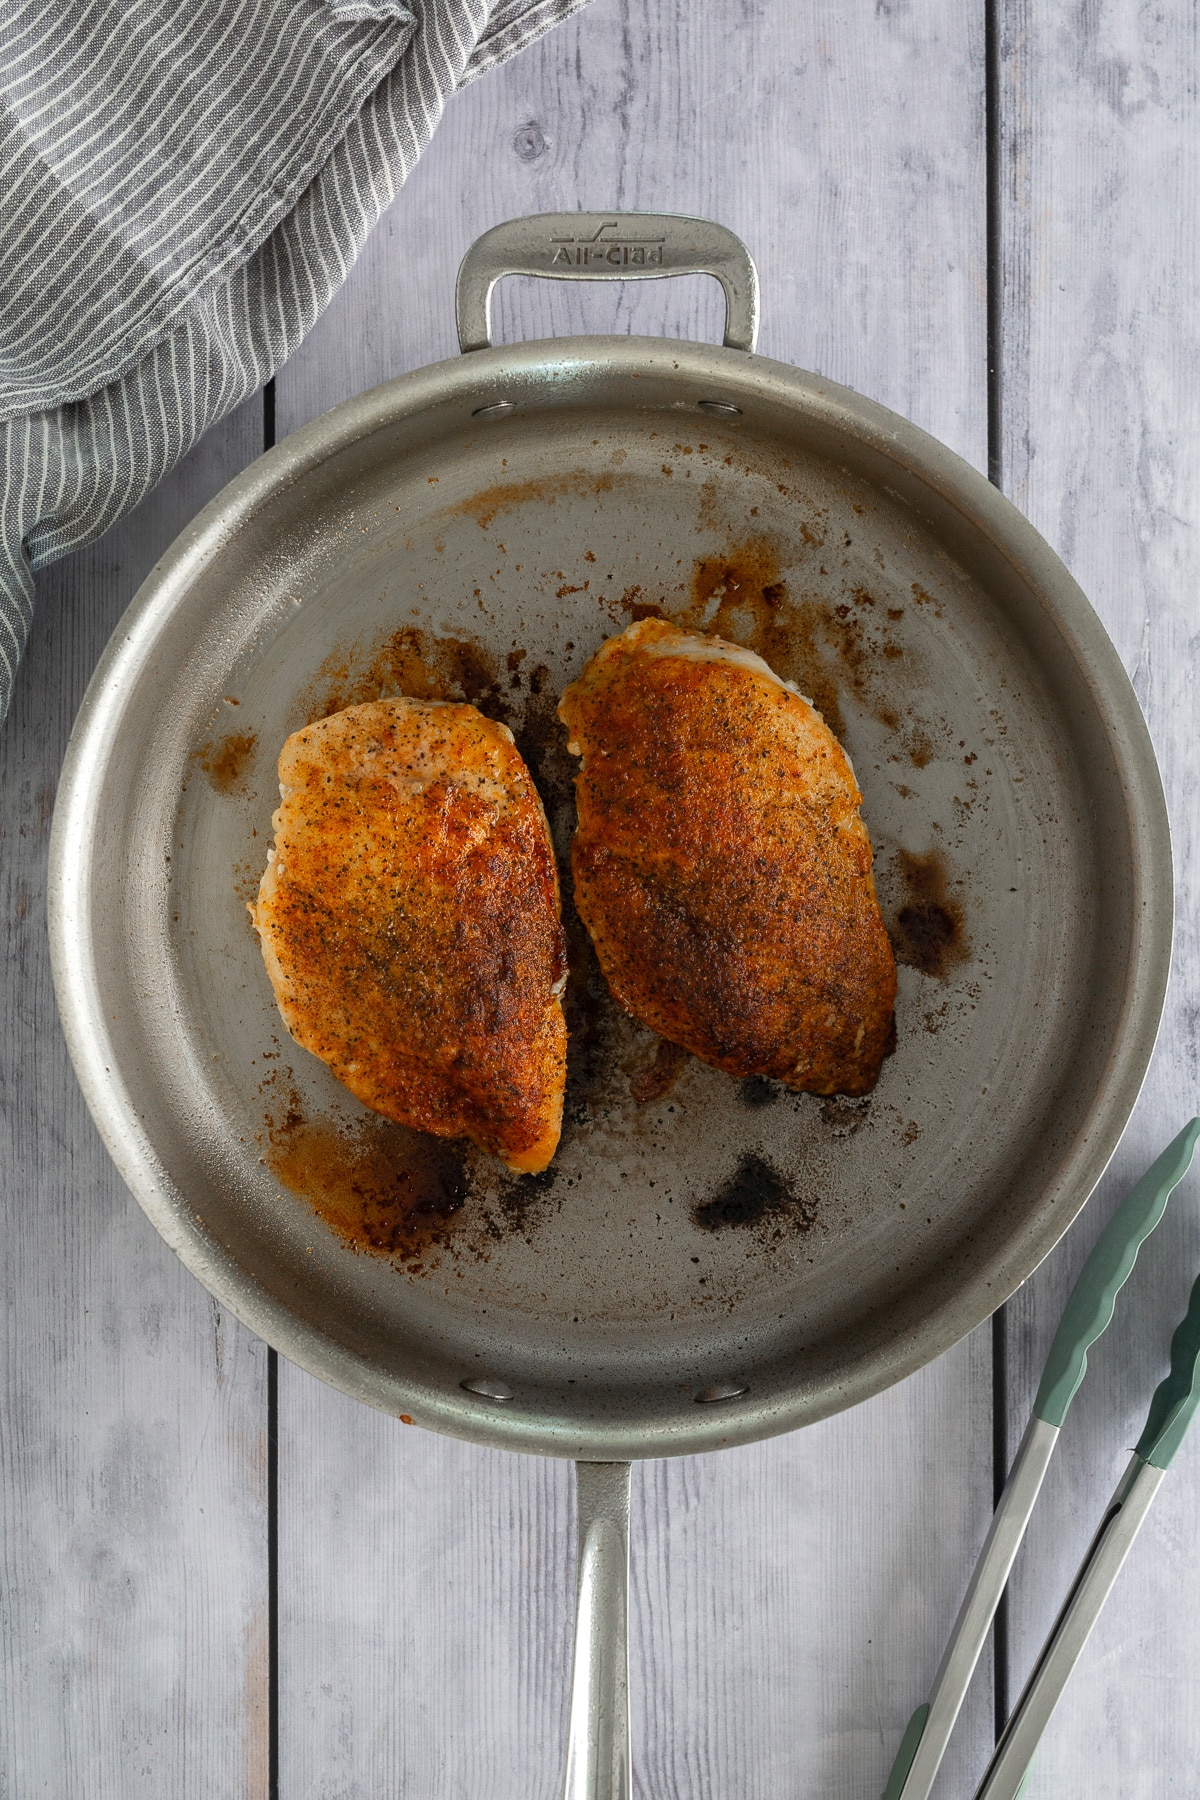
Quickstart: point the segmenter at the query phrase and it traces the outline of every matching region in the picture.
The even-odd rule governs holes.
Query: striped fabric
[[[242,0],[8,0],[0,12],[0,715],[5,714],[31,617],[34,571],[101,533],[151,489],[207,428],[267,381],[319,316],[418,158],[454,90],[508,57],[585,3],[581,0]]]

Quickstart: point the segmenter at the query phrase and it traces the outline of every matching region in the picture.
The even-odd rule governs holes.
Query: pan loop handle
[[[697,272],[710,274],[721,283],[726,299],[724,346],[752,353],[756,345],[759,319],[759,287],[757,269],[745,245],[732,231],[718,224],[681,215],[613,212],[601,213],[552,213],[512,220],[492,228],[475,241],[461,263],[456,286],[456,315],[459,340],[463,353],[491,346],[491,298],[497,282],[505,275],[518,274],[568,280],[652,279]]]
[[[577,1550],[577,1599],[568,1740],[562,1800],[631,1800],[631,1775],[629,1732],[627,1631],[630,1469],[629,1463],[576,1463]]]

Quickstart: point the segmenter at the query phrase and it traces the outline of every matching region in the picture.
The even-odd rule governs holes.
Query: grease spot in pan
[[[971,952],[960,897],[951,891],[952,878],[942,852],[933,850],[921,857],[902,850],[898,853],[898,864],[906,889],[906,899],[896,915],[895,947],[898,960],[923,972],[944,980],[951,969],[968,960]]]
[[[467,498],[447,511],[472,518],[486,531],[500,512],[517,508],[531,501],[540,501],[552,506],[560,496],[568,494],[584,495],[608,492],[613,486],[613,476],[580,470],[553,476],[545,476],[517,483],[499,484]]]
[[[224,796],[232,795],[242,790],[256,750],[257,740],[255,733],[231,733],[202,745],[195,753],[195,758],[215,791]]]
[[[266,1161],[281,1183],[302,1198],[354,1250],[371,1252],[404,1264],[419,1259],[434,1245],[446,1241],[470,1191],[470,1173],[461,1144],[408,1130],[381,1118],[353,1122],[305,1117],[295,1103],[277,1120],[267,1122]]]
[[[265,1117],[264,1158],[280,1183],[303,1200],[347,1245],[411,1270],[436,1259],[436,1253],[451,1247],[469,1259],[486,1260],[495,1244],[512,1234],[530,1240],[557,1179],[554,1168],[536,1176],[515,1176],[463,1140],[441,1139],[375,1116],[306,1115],[298,1094],[291,1090],[282,1110]],[[274,1085],[268,1076],[263,1091]]]

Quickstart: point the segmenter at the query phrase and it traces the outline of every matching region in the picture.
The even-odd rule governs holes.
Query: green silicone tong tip
[[[1165,1470],[1179,1447],[1200,1402],[1200,1281],[1199,1277],[1192,1289],[1187,1313],[1172,1336],[1170,1370],[1153,1395],[1142,1436],[1136,1447],[1136,1453],[1144,1462]]]
[[[1088,1351],[1111,1322],[1117,1294],[1133,1269],[1141,1245],[1160,1220],[1171,1192],[1189,1169],[1200,1134],[1200,1118],[1195,1118],[1183,1129],[1146,1172],[1115,1213],[1094,1248],[1072,1292],[1049,1353],[1034,1406],[1034,1413],[1046,1423],[1061,1427],[1086,1370]]]
[[[1117,1296],[1133,1270],[1141,1246],[1162,1218],[1171,1193],[1190,1167],[1200,1136],[1199,1118],[1190,1121],[1135,1185],[1105,1227],[1075,1282],[1048,1356],[1030,1421],[927,1701],[913,1714],[893,1765],[884,1800],[927,1800],[1067,1413],[1087,1369],[1088,1352],[1112,1320]],[[1137,1453],[1143,1462],[1166,1468],[1200,1403],[1200,1279],[1192,1291],[1189,1313],[1172,1338],[1171,1372],[1156,1391]],[[1029,1778],[1027,1770],[1014,1800],[1020,1800]]]
[[[917,1708],[909,1722],[896,1757],[882,1800],[899,1800],[931,1710],[927,1702]]]

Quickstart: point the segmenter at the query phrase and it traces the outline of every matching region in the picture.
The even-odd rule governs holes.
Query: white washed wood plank
[[[62,752],[87,679],[118,617],[149,568],[195,511],[261,448],[261,398],[257,397],[207,439],[140,509],[99,542],[41,577],[37,621],[0,748],[0,911],[6,951],[0,1017],[0,1204],[4,1211],[3,1431],[0,1435],[0,1548],[4,1602],[0,1615],[0,1796],[85,1796],[90,1800],[267,1800],[267,1610],[265,1350],[188,1276],[132,1200],[101,1147],[70,1068],[52,997],[45,926],[45,864],[50,815]]]
[[[990,1335],[985,1326],[956,1350],[889,1393],[801,1433],[712,1456],[647,1463],[635,1488],[632,1643],[635,1792],[650,1800],[736,1795],[751,1800],[803,1795],[862,1800],[880,1794],[910,1712],[926,1695],[990,1513]],[[938,1796],[961,1795],[992,1742],[991,1654],[987,1655],[936,1789]]]
[[[279,1520],[281,1793],[297,1800],[350,1800],[350,1796],[551,1796],[559,1779],[558,1748],[564,1722],[573,1596],[571,1475],[566,1463],[482,1450],[372,1414],[281,1361],[280,1502]]]
[[[1010,1307],[1011,1431],[1020,1429],[1071,1280],[1124,1190],[1200,1104],[1200,974],[1197,654],[1200,638],[1200,335],[1196,307],[1196,245],[1200,238],[1200,117],[1194,8],[1183,3],[1151,8],[1109,0],[1066,17],[1020,0],[1002,0],[1003,229],[1006,300],[1002,365],[1005,487],[1066,559],[1106,622],[1130,670],[1160,756],[1173,824],[1178,902],[1175,965],[1162,1035],[1146,1089],[1107,1179],[1077,1228]],[[1200,1755],[1200,1570],[1200,1436],[1180,1452],[1040,1752],[1030,1797],[1086,1793],[1095,1800],[1140,1800],[1195,1792]],[[1014,1699],[1140,1427],[1200,1262],[1200,1178],[1191,1174],[1142,1259],[1072,1414],[1015,1580],[1012,1616]]]
[[[459,257],[487,225],[530,211],[614,204],[717,216],[744,234],[764,274],[763,352],[819,369],[908,413],[982,467],[986,463],[982,6],[750,8],[686,8],[597,0],[579,19],[453,101],[430,149],[325,318],[278,378],[278,424],[286,432],[362,387],[456,351],[451,301]],[[770,1445],[638,1470],[634,1506],[633,1699],[637,1793],[657,1799],[808,1791],[857,1799],[880,1788],[910,1710],[924,1696],[991,1508],[990,1344],[986,1329],[919,1377],[850,1415]],[[563,1470],[438,1441],[368,1413],[281,1364],[281,1784],[285,1794],[363,1800],[380,1792],[526,1799],[555,1792],[562,1757],[569,1602],[569,1482]],[[620,290],[509,282],[500,293],[501,336],[607,328],[718,336],[718,297],[698,278]],[[983,1668],[947,1773],[946,1792],[960,1789],[991,1743],[990,1669]]]
[[[458,353],[452,297],[459,260],[476,236],[501,219],[538,211],[608,206],[693,212],[718,219],[743,235],[759,265],[764,295],[760,352],[818,371],[876,397],[935,433],[979,468],[986,465],[986,365],[982,3],[959,8],[944,0],[918,9],[825,0],[803,7],[663,7],[644,0],[594,0],[584,13],[452,100],[429,149],[321,321],[278,377],[278,422],[281,436],[344,398],[409,369]],[[720,304],[716,284],[698,276],[622,287],[510,280],[497,291],[500,338],[612,329],[719,338]]]
[[[986,1330],[894,1392],[803,1433],[722,1454],[638,1465],[633,1492],[631,1654],[635,1792],[658,1799],[725,1793],[765,1800],[790,1792],[859,1797],[880,1790],[904,1723],[927,1687],[982,1531],[991,1479],[985,1454],[972,1482],[969,1461],[990,1427],[976,1396],[987,1389],[991,1350]],[[478,1449],[382,1419],[281,1364],[280,1613],[281,1792],[316,1800],[379,1794],[551,1798],[562,1776],[573,1589],[572,1488],[566,1465]],[[986,1753],[992,1700],[985,1670],[939,1791],[955,1794]]]

